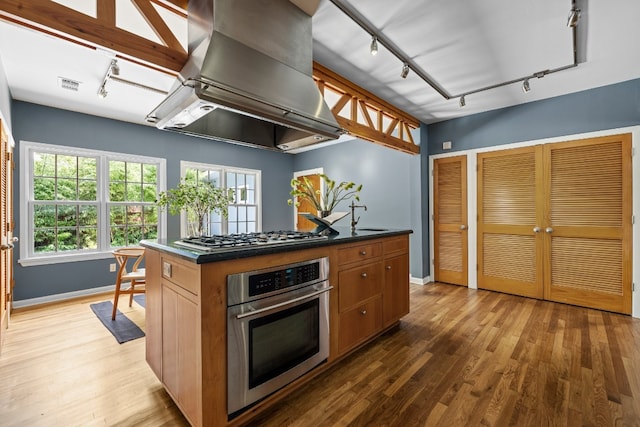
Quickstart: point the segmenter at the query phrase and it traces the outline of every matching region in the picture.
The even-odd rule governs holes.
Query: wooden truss
[[[106,48],[129,60],[175,75],[181,70],[187,59],[187,52],[157,9],[161,8],[182,19],[186,19],[187,0],[130,0],[161,42],[156,42],[116,26],[116,0],[95,0],[96,10],[95,17],[70,8],[52,0],[0,0],[0,18],[92,48]],[[419,121],[390,104],[319,64],[314,62],[313,77],[341,127],[357,137],[412,154],[419,154],[420,148],[414,141],[412,132],[419,128]]]

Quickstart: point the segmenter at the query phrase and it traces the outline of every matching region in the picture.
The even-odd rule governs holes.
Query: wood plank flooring
[[[443,284],[411,286],[411,313],[403,319],[400,326],[363,348],[252,420],[251,426],[510,426],[640,426],[640,319],[578,307]],[[104,297],[15,313],[0,358],[0,426],[116,425],[185,426],[186,422],[145,363],[143,339],[119,345],[89,310],[88,303],[108,299]],[[129,309],[123,299],[119,307],[144,328],[143,310],[135,305]]]

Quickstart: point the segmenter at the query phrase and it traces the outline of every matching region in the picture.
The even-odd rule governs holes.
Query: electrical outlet
[[[116,265],[115,263],[111,263],[109,266],[109,271],[111,272],[115,272],[116,270]]]
[[[452,142],[450,141],[445,141],[447,142],[443,142],[443,150],[448,150],[452,148]]]

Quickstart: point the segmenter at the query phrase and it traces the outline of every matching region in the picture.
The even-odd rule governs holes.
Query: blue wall
[[[456,151],[493,146],[516,142],[540,139],[637,125],[640,124],[640,78],[612,85],[492,111],[477,114],[433,124],[428,126],[429,143],[428,155],[443,153],[442,142],[452,141],[452,151]]]
[[[15,159],[16,163],[14,192],[16,196],[14,206],[16,230],[20,230],[20,222],[23,215],[19,202],[20,191],[18,178],[20,174],[19,141],[27,141],[167,158],[167,188],[173,187],[179,182],[180,160],[184,160],[262,170],[263,229],[288,229],[293,222],[293,212],[286,202],[289,197],[289,183],[292,176],[294,156],[287,154],[229,144],[158,130],[154,128],[41,106],[14,100],[12,108],[13,118],[13,135],[16,142]],[[108,265],[112,259],[23,267],[17,264],[18,250],[16,252],[14,301],[115,284],[115,273],[109,273]],[[179,216],[168,216],[168,236],[179,236]]]
[[[377,227],[403,229],[414,229],[411,238],[411,274],[415,277],[423,277],[422,254],[422,225],[420,221],[421,189],[420,180],[421,158],[365,141],[356,139],[349,141],[297,154],[294,160],[294,171],[322,168],[325,174],[337,181],[351,181],[364,185],[360,195],[360,204],[367,205],[368,211],[358,210],[357,214],[361,217],[357,227]],[[335,209],[341,211],[349,211],[349,202],[344,202]],[[337,225],[349,227],[350,217],[342,219]]]

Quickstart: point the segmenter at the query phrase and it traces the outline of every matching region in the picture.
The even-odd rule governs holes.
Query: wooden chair
[[[129,307],[131,307],[134,293],[145,293],[145,268],[138,268],[144,257],[144,248],[138,247],[123,247],[112,252],[118,264],[118,269],[115,287],[115,293],[113,305],[112,320],[115,320],[117,310],[117,306],[120,294],[130,294],[129,303]],[[130,282],[129,288],[121,290],[122,282]],[[130,270],[128,270],[128,264],[132,264]],[[141,287],[138,285],[144,285]]]

